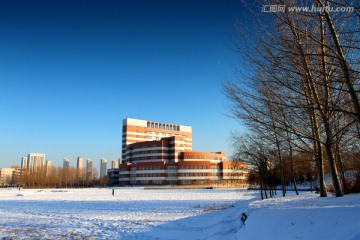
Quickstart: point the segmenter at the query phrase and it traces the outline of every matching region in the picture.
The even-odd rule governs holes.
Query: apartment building
[[[63,169],[68,169],[70,166],[70,159],[68,158],[64,158],[63,161]]]
[[[45,156],[45,154],[39,153],[29,153],[27,159],[27,167],[26,167],[31,173],[34,172],[40,171],[44,170]],[[21,160],[24,161],[24,158]]]
[[[45,170],[46,169],[45,173],[46,177],[50,176],[52,172],[52,161],[50,160],[46,160],[46,166]]]
[[[9,186],[11,183],[12,181],[13,171],[16,169],[12,168],[0,168],[0,186]]]
[[[230,162],[226,161],[226,157],[225,152],[192,152],[192,128],[187,126],[134,119],[125,119],[123,122],[123,152],[122,150],[123,161],[119,167],[119,185],[209,185],[246,186],[248,176],[247,164]]]
[[[83,158],[80,156],[78,156],[77,161],[77,179],[79,180],[83,180]]]
[[[100,178],[101,178],[107,175],[107,160],[108,159],[102,158],[100,160]]]
[[[23,158],[22,156],[21,165],[22,170],[23,169],[27,169],[28,167],[27,163],[28,165],[28,158],[29,157],[25,156]]]
[[[21,184],[21,178],[25,169],[23,169],[19,166],[11,166],[11,168],[0,168],[0,187],[9,186],[16,186]]]

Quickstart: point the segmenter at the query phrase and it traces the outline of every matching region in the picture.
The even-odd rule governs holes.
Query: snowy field
[[[182,239],[186,240],[197,239],[304,239],[347,239],[351,240],[360,239],[360,195],[349,195],[342,198],[319,198],[317,194],[304,192],[299,197],[291,194],[285,198],[279,197],[272,199],[260,201],[258,197],[258,192],[242,190],[144,190],[140,188],[116,188],[114,197],[109,189],[99,189],[26,190],[8,189],[0,189],[0,239],[143,239]],[[240,220],[240,216],[245,211],[249,216],[244,227]]]

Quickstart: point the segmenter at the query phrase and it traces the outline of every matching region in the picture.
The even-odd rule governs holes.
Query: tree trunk
[[[280,145],[278,139],[276,131],[275,133],[275,138],[278,154],[279,161],[280,163],[281,178],[282,190],[282,194],[284,198],[286,195],[284,174],[284,170],[282,158],[281,153]]]
[[[340,152],[338,151],[340,151],[338,146],[336,146],[337,160],[339,167],[341,179],[343,190],[344,194],[348,194],[349,193],[347,185],[347,181],[346,179],[345,172],[342,161],[341,160]]]
[[[291,142],[291,138],[289,136],[289,132],[287,132],[288,141],[289,145],[290,161],[291,166],[292,182],[293,180],[294,189],[296,193],[296,195],[299,195],[298,189],[297,187],[295,173],[294,168],[293,155]]]
[[[341,44],[330,15],[326,9],[325,7],[324,15],[332,37],[336,48],[336,50],[340,65],[344,75],[344,79],[350,95],[352,104],[354,111],[355,116],[357,117],[357,121],[360,122],[360,104],[358,96],[356,91],[353,85],[351,77],[351,71],[348,63],[345,57],[345,53],[344,52]],[[324,5],[321,0],[317,0],[318,4],[324,7]]]
[[[322,149],[321,145],[318,141],[316,144],[317,155],[316,153],[318,168],[319,188],[320,193],[320,197],[327,197],[327,192],[325,183],[324,178],[324,165]]]
[[[327,139],[325,145],[326,151],[327,153],[330,170],[332,177],[333,185],[336,197],[342,197],[343,195],[342,188],[341,190],[340,182],[338,177],[338,173],[332,149],[332,145],[330,139]]]

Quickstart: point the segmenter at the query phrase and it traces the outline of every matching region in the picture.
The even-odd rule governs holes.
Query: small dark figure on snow
[[[245,212],[243,213],[242,214],[241,220],[244,225],[245,225],[245,222],[247,218],[248,217],[246,213]]]
[[[112,196],[114,196],[114,189],[112,189]]]

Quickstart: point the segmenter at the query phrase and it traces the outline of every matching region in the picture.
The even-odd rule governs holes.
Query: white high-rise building
[[[27,169],[28,168],[27,163],[28,165],[28,157],[24,156],[23,158],[22,156],[21,165],[21,169]]]
[[[118,169],[119,168],[119,164],[118,160],[114,159],[112,162],[112,167],[110,168],[114,169]]]
[[[64,158],[63,161],[63,166],[64,170],[65,168],[69,168],[70,166],[70,159],[68,158]]]
[[[31,173],[32,172],[40,171],[44,169],[45,155],[46,154],[38,153],[30,153],[29,155],[28,153],[27,165],[27,169],[29,169]]]
[[[86,168],[86,176],[87,180],[91,178],[92,178],[93,170],[93,161],[91,159],[87,159]]]
[[[83,176],[83,158],[80,156],[78,156],[77,161],[77,178],[81,180],[82,180]]]
[[[101,158],[100,167],[100,178],[107,175],[107,159],[103,158]]]
[[[47,177],[51,175],[52,165],[52,161],[50,160],[46,160],[46,174],[45,172],[46,176]]]

